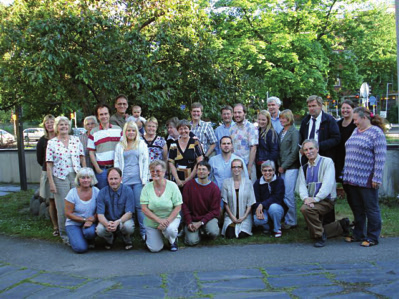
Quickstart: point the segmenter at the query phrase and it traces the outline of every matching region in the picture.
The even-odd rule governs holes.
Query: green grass
[[[399,144],[399,138],[397,137],[392,137],[386,136],[387,143],[390,144]]]
[[[40,219],[29,212],[29,203],[34,191],[30,190],[10,194],[0,198],[0,233],[6,235],[17,236],[25,238],[48,240],[55,242],[61,242],[59,238],[52,237],[52,226],[50,220]],[[299,210],[300,206],[299,199],[297,203],[297,209],[298,226],[295,230],[283,231],[283,237],[278,239],[265,235],[260,231],[254,230],[253,236],[243,239],[232,239],[218,238],[215,240],[209,240],[205,238],[201,241],[200,246],[238,245],[276,243],[276,244],[291,243],[311,243],[312,241],[309,236],[308,231],[304,229],[306,225]],[[395,198],[385,198],[381,200],[381,213],[383,221],[382,236],[387,237],[399,236],[399,201]],[[347,217],[352,221],[353,217],[352,213],[345,199],[338,199],[335,207],[336,219]],[[134,240],[135,248],[145,249],[144,243],[136,240],[140,239],[138,229],[135,229]],[[184,247],[182,240],[179,242],[180,247]]]

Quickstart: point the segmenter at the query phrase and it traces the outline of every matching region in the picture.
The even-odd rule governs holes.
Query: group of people
[[[328,238],[345,234],[347,242],[359,242],[366,247],[378,244],[381,227],[381,218],[378,203],[378,189],[381,184],[386,151],[386,145],[382,120],[363,107],[354,108],[352,101],[343,101],[341,110],[343,118],[338,122],[323,110],[322,97],[310,96],[307,100],[309,114],[302,121],[299,132],[295,127],[293,113],[288,109],[280,112],[281,100],[274,96],[267,100],[268,110],[259,111],[256,125],[245,118],[247,113],[245,105],[225,106],[221,109],[222,124],[214,130],[210,124],[202,120],[203,107],[199,102],[191,105],[191,121],[172,118],[166,123],[168,134],[166,139],[157,135],[158,123],[156,117],[142,118],[140,106],[133,106],[131,117],[127,114],[128,98],[120,94],[114,101],[116,113],[111,116],[110,107],[105,104],[96,105],[96,116],[89,116],[84,119],[85,134],[78,136],[70,135],[70,121],[65,117],[46,116],[42,122],[46,132],[37,144],[37,159],[42,168],[40,196],[49,200],[49,210],[54,230],[53,235],[58,236],[76,252],[82,253],[93,247],[96,235],[104,239],[106,249],[111,249],[117,236],[121,237],[126,250],[133,248],[132,237],[136,222],[143,241],[152,253],[163,249],[166,240],[171,251],[178,251],[178,238],[183,238],[185,244],[191,246],[198,244],[203,237],[216,238],[221,234],[227,238],[243,238],[252,235],[253,227],[258,227],[265,233],[280,239],[284,230],[297,228],[296,190],[303,203],[300,209],[316,247],[324,247]],[[351,235],[349,219],[335,220],[336,181],[342,182],[354,217],[354,229]]]

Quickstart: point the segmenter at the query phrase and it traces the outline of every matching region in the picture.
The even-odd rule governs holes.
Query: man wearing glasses
[[[122,130],[126,121],[126,112],[128,108],[128,103],[127,98],[126,96],[121,94],[122,95],[118,95],[115,99],[115,105],[116,113],[111,116],[110,121],[111,125],[116,125],[122,128]]]

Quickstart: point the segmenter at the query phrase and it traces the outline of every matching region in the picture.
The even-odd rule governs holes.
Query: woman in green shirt
[[[146,231],[146,245],[151,252],[158,252],[162,250],[164,245],[162,235],[170,242],[170,250],[174,252],[178,250],[177,241],[178,228],[180,223],[180,217],[179,213],[181,209],[182,201],[182,197],[178,187],[175,183],[165,179],[166,163],[160,160],[155,160],[149,165],[152,182],[146,184],[141,193],[140,200],[142,211],[145,216],[144,223]]]

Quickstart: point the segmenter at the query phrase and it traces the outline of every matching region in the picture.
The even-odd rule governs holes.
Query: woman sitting
[[[170,250],[174,252],[178,250],[177,239],[178,229],[180,222],[180,217],[179,213],[181,209],[182,201],[182,196],[176,184],[164,178],[166,170],[166,163],[161,160],[155,160],[149,165],[152,182],[146,184],[142,191],[140,200],[141,202],[142,212],[144,213],[145,217],[144,221],[146,233],[146,245],[151,252],[158,252],[162,250],[164,245],[162,235],[169,241],[170,246]]]
[[[226,211],[222,231],[222,235],[228,238],[243,238],[252,235],[252,217],[247,217],[251,212],[251,207],[255,202],[255,198],[252,183],[249,179],[242,176],[243,170],[243,162],[239,159],[234,159],[231,164],[233,178],[224,179],[222,191],[222,199],[225,203],[225,207]]]
[[[77,174],[75,180],[76,188],[71,189],[68,193],[65,199],[65,209],[66,221],[65,225],[70,244],[73,250],[77,253],[86,253],[91,244],[94,248],[95,231],[96,213],[96,199],[99,192],[99,189],[93,186],[96,182],[95,176],[92,168],[85,168],[81,168]]]
[[[284,201],[284,195],[285,191],[284,182],[282,178],[276,176],[275,172],[276,170],[274,161],[267,160],[261,166],[262,177],[254,183],[254,191],[256,199],[256,203],[252,207],[254,215],[253,216],[255,226],[259,226],[263,228],[264,233],[269,233],[270,228],[269,223],[269,217],[273,225],[274,236],[278,238],[282,236],[281,227],[281,221],[288,209]]]

